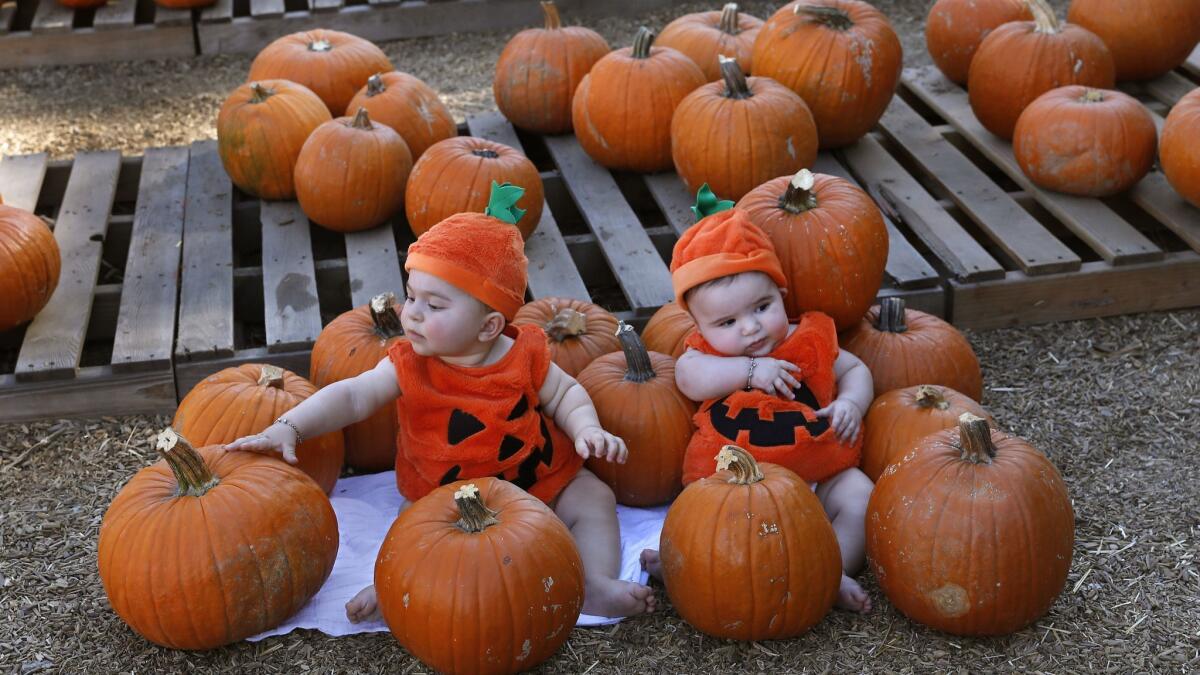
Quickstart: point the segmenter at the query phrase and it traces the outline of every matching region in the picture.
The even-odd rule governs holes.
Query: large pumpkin
[[[314,130],[332,119],[326,105],[306,86],[285,80],[265,80],[241,85],[222,105],[217,120],[218,151],[223,165],[234,184],[243,191],[262,199],[273,200],[293,199],[295,195],[294,176],[295,165],[305,142]]]
[[[784,299],[788,315],[795,318],[806,311],[821,311],[833,318],[840,331],[860,320],[878,293],[888,253],[888,234],[881,212],[868,195],[850,182],[837,177],[811,173],[804,168],[794,176],[784,176],[766,182],[743,197],[735,206],[746,212],[750,219],[770,236],[789,282],[788,292]]]
[[[337,118],[318,127],[305,143],[296,162],[295,177],[297,200],[309,219],[329,229],[339,232],[361,231],[381,224],[401,209],[405,194],[405,186],[413,166],[412,157],[404,140],[388,126],[372,123],[365,108],[360,108],[354,117]]]
[[[683,619],[700,631],[721,638],[743,640],[783,639],[798,636],[819,622],[833,608],[842,575],[841,555],[836,536],[821,504],[807,484],[793,472],[772,464],[757,464],[749,452],[727,444],[717,456],[718,473],[690,484],[671,505],[663,526],[660,543],[663,580],[672,603]]]
[[[800,95],[812,111],[820,138],[820,148],[835,148],[851,144],[868,132],[882,116],[893,96],[902,69],[902,47],[888,19],[870,4],[857,0],[803,0],[783,6],[764,25],[755,42],[752,59],[754,74],[775,79]]]
[[[971,62],[968,78],[968,95],[970,106],[981,124],[992,133],[1005,139],[1011,139],[1020,113],[1040,95],[1058,87],[1075,84],[1111,90],[1115,82],[1112,56],[1100,38],[1084,28],[1071,24],[1060,24],[1045,0],[1025,0],[1035,16],[1035,21],[1016,21],[999,26],[983,40]]]
[[[416,237],[449,216],[465,212],[482,213],[488,205],[492,183],[516,185],[526,190],[515,206],[526,211],[516,226],[527,240],[538,225],[544,204],[544,189],[538,170],[526,156],[512,147],[483,138],[461,136],[441,141],[430,147],[413,168],[408,184],[405,205],[408,222]]]
[[[1200,145],[1197,141],[1200,136],[1200,89],[1195,89],[1185,96],[1171,109],[1163,126],[1159,150],[1162,170],[1172,187],[1185,199],[1200,209]]]
[[[976,401],[950,388],[933,385],[919,385],[890,391],[874,399],[863,421],[864,437],[860,469],[873,481],[877,481],[887,466],[898,460],[927,436],[947,428],[956,427],[960,416],[968,412],[980,417],[990,417]]]
[[[737,4],[731,2],[724,5],[722,11],[709,11],[686,14],[670,22],[662,31],[656,41],[657,46],[673,48],[688,57],[700,67],[709,82],[720,80],[722,76],[718,63],[718,56],[724,56],[735,60],[743,73],[752,73],[752,51],[755,40],[763,24],[762,19],[740,12]]]
[[[407,73],[393,71],[371,75],[365,87],[359,91],[349,103],[347,110],[356,112],[359,108],[365,108],[375,122],[389,126],[404,139],[415,162],[433,143],[457,136],[457,126],[451,114],[436,92],[420,79]]]
[[[1185,61],[1200,38],[1200,3],[1195,0],[1139,0],[1135,3],[1124,0],[1071,0],[1068,11],[1068,21],[1088,29],[1102,39],[1112,54],[1118,80],[1140,80],[1156,78],[1174,69]]]
[[[566,373],[574,377],[599,356],[620,350],[621,346],[617,334],[618,319],[606,310],[592,303],[576,299],[555,297],[536,300],[521,307],[514,316],[512,324],[533,324],[541,326],[545,330],[553,361]]]
[[[817,129],[807,105],[796,93],[769,78],[745,77],[735,61],[720,57],[725,81],[709,83],[695,90],[680,102],[671,125],[672,155],[676,169],[693,194],[706,182],[719,197],[736,200],[764,182],[784,174],[791,174],[815,162],[818,147]]]
[[[57,286],[61,265],[61,254],[53,234],[45,222],[31,212],[0,203],[0,298],[4,299],[0,306],[0,333],[32,319],[46,305]]]
[[[373,368],[386,356],[388,349],[404,335],[395,306],[396,300],[394,293],[388,292],[376,296],[367,304],[345,312],[326,325],[314,343],[310,363],[310,377],[318,388],[356,376]],[[395,405],[385,405],[365,420],[343,427],[346,465],[367,471],[382,471],[394,468],[397,449],[397,423]]]
[[[840,335],[841,347],[861,359],[872,372],[875,397],[890,391],[923,384],[931,384],[949,387],[980,402],[982,395],[982,375],[978,359],[966,338],[952,325],[933,315],[906,308],[903,298],[889,297],[870,309],[853,328]]]
[[[995,28],[1012,21],[1032,20],[1033,16],[1023,0],[937,0],[929,11],[925,27],[925,36],[927,49],[934,63],[948,79],[961,85],[966,84],[971,60],[983,39]]]
[[[866,521],[867,552],[876,580],[894,606],[913,620],[948,633],[975,636],[1007,634],[1019,630],[1045,614],[1063,588],[1070,567],[1074,540],[1073,510],[1063,479],[1045,455],[1022,439],[989,429],[987,421],[966,413],[957,427],[933,434],[884,472],[871,494]]]
[[[673,301],[661,306],[647,323],[642,333],[642,338],[648,350],[666,354],[677,360],[687,349],[686,340],[697,327],[690,314]]]
[[[248,80],[280,79],[293,81],[309,88],[320,97],[334,118],[346,114],[349,102],[373,74],[390,72],[394,68],[385,53],[371,42],[347,33],[325,29],[314,29],[295,33],[281,37],[272,42],[257,55],[251,65]]]
[[[97,555],[100,578],[113,611],[135,631],[156,644],[177,649],[213,649],[276,627],[298,611],[320,588],[331,571],[338,551],[338,524],[329,501],[316,484],[296,468],[257,453],[224,451],[219,445],[194,449],[170,428],[159,435],[157,447],[164,459],[139,471],[117,494],[101,522]]]
[[[579,84],[595,63],[610,51],[608,44],[597,32],[578,26],[562,27],[557,8],[552,1],[542,0],[541,5],[545,15],[545,29],[532,28],[519,32],[506,44],[497,61],[493,83],[493,93],[498,108],[514,126],[539,134],[559,134],[572,130],[571,110],[573,97]]]
[[[1079,196],[1104,197],[1124,192],[1139,182],[1152,169],[1157,143],[1157,133],[1153,119],[1141,103],[1124,93],[1074,85],[1051,90],[1036,99],[1020,114],[1014,131],[1013,151],[1022,171],[1036,184],[1042,188]]]
[[[619,464],[598,459],[588,459],[587,467],[612,488],[618,502],[630,506],[647,506],[669,502],[682,488],[683,459],[693,431],[692,417],[697,405],[680,392],[675,383],[675,360],[667,355],[648,351],[631,326],[621,323],[619,331],[622,352],[602,355],[580,373],[578,380],[591,397],[603,428],[623,439],[629,451],[626,463]]]
[[[688,94],[706,82],[703,72],[691,59],[669,47],[651,47],[655,35],[644,27],[639,30],[632,47],[613,51],[598,61],[580,83],[572,103],[573,128],[581,146],[594,161],[608,168],[646,173],[670,169],[672,165],[671,148],[671,121],[676,107]]]
[[[487,477],[441,486],[404,510],[392,525],[378,553],[374,575],[379,607],[391,632],[408,651],[436,671],[467,674],[513,673],[532,669],[555,653],[568,638],[584,603],[584,566],[568,529],[545,504],[507,481]]]
[[[245,364],[222,370],[202,380],[181,400],[172,424],[182,435],[200,445],[220,445],[263,431],[277,419],[316,392],[316,388],[304,378],[276,366],[255,364]],[[336,431],[303,441],[297,449],[298,468],[310,476],[326,494],[331,492],[339,476],[345,455],[342,434]]]

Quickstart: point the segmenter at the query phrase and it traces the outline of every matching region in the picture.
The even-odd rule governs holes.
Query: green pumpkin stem
[[[639,28],[634,40],[631,53],[633,58],[638,59],[644,59],[649,58],[653,42],[656,36],[649,28],[643,26]]]
[[[561,28],[561,21],[557,7],[552,0],[542,0],[541,5],[545,18],[545,30],[557,30]]]
[[[642,340],[633,327],[619,320],[616,334],[625,356],[627,365],[624,380],[637,383],[643,383],[657,377],[649,353]]]
[[[740,32],[739,27],[739,6],[735,3],[728,3],[723,6],[719,24],[719,29],[723,32],[730,35],[736,35]]]
[[[156,449],[162,456],[174,474],[178,487],[177,496],[202,496],[219,483],[219,479],[209,469],[202,458],[189,442],[170,427],[168,427],[158,434],[156,441]]]
[[[809,5],[801,3],[796,5],[794,11],[795,15],[804,15],[813,22],[822,24],[831,29],[842,31],[848,30],[854,26],[854,22],[847,12],[837,7],[818,5]]]
[[[576,338],[587,333],[587,318],[585,314],[569,307],[558,309],[553,318],[545,324],[544,329],[549,337],[559,343],[571,338]]]
[[[283,389],[284,383],[284,370],[278,366],[272,365],[263,365],[261,369],[260,377],[257,384],[260,386],[271,387],[277,389]]]
[[[748,99],[753,96],[746,77],[741,70],[737,60],[719,54],[719,67],[726,86],[724,97],[735,99]]]
[[[525,193],[524,188],[509,183],[499,184],[492,180],[489,201],[484,211],[485,215],[496,218],[506,223],[516,225],[526,212],[525,209],[518,208],[516,204]]]
[[[389,291],[374,296],[368,304],[369,310],[376,333],[381,339],[385,341],[394,337],[403,336],[404,331],[395,308],[396,300],[395,294]]]
[[[939,410],[945,410],[949,407],[949,403],[944,396],[942,390],[935,386],[929,385],[919,385],[916,395],[916,403],[919,408],[926,409],[935,408]]]
[[[387,90],[386,84],[382,78],[382,73],[377,73],[370,76],[367,82],[366,96],[369,98],[382,94]]]
[[[374,128],[370,120],[366,107],[360,107],[349,125],[353,128],[365,130],[371,130]]]
[[[479,489],[473,484],[465,484],[454,493],[454,498],[460,514],[460,518],[455,525],[467,533],[478,533],[499,522],[495,517],[498,513],[486,507],[479,494]]]
[[[905,307],[905,300],[900,297],[888,297],[881,300],[878,316],[874,327],[879,331],[893,333],[902,333],[907,331]]]
[[[965,411],[959,418],[960,446],[962,452],[961,459],[977,464],[990,464],[997,454],[997,450],[991,438],[991,431],[987,420]]]
[[[1025,0],[1025,3],[1030,10],[1034,17],[1036,27],[1034,32],[1045,34],[1056,34],[1061,32],[1061,26],[1052,8],[1043,0]]]
[[[274,95],[275,91],[265,86],[258,82],[253,82],[250,86],[252,94],[249,103],[256,104],[260,104],[264,102]]]
[[[757,463],[751,454],[745,450],[735,445],[724,445],[716,457],[718,471],[730,470],[733,474],[728,481],[730,484],[749,485],[762,481],[764,477]]]
[[[815,176],[807,169],[802,169],[793,176],[779,202],[781,208],[793,214],[799,214],[817,207],[818,203],[813,187],[815,186]]]

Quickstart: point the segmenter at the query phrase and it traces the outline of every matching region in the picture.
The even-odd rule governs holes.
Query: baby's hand
[[[580,431],[575,440],[575,447],[578,454],[585,459],[592,457],[603,458],[607,461],[621,464],[625,463],[627,456],[627,449],[623,440],[597,426],[589,426]]]
[[[246,451],[279,456],[289,464],[296,465],[298,461],[296,456],[295,439],[295,432],[289,427],[283,424],[273,424],[261,433],[240,438],[224,446],[226,451]]]
[[[857,439],[861,429],[862,412],[856,404],[844,399],[836,399],[829,405],[815,412],[818,417],[828,417],[833,428],[839,440],[844,443],[850,443]]]
[[[767,393],[791,400],[795,399],[794,389],[800,387],[800,381],[792,372],[798,373],[801,368],[790,362],[769,357],[756,357],[754,361],[754,366],[749,383],[751,387],[761,390]]]

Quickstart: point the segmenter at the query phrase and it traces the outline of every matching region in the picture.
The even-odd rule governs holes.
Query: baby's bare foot
[[[585,598],[582,612],[589,615],[608,617],[625,617],[654,612],[657,602],[653,592],[648,586],[626,581],[613,579],[597,578],[588,582],[585,589]]]
[[[375,588],[371,584],[360,591],[345,605],[347,617],[351,623],[358,623],[373,620],[378,620],[382,618],[378,606]]]
[[[652,549],[644,549],[640,556],[641,567],[651,576],[660,580],[662,579],[662,570],[660,554],[658,550]]]
[[[864,614],[870,611],[872,607],[870,597],[853,578],[843,574],[841,578],[839,591],[836,606],[840,608]]]

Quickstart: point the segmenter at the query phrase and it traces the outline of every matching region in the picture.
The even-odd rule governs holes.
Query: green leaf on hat
[[[487,215],[498,219],[506,223],[515,225],[527,211],[516,207],[516,203],[525,193],[524,188],[509,183],[499,184],[492,180],[489,202],[484,212]]]
[[[697,223],[705,217],[732,208],[736,202],[729,200],[721,200],[712,192],[707,183],[702,185],[697,194],[696,203],[690,208]]]

